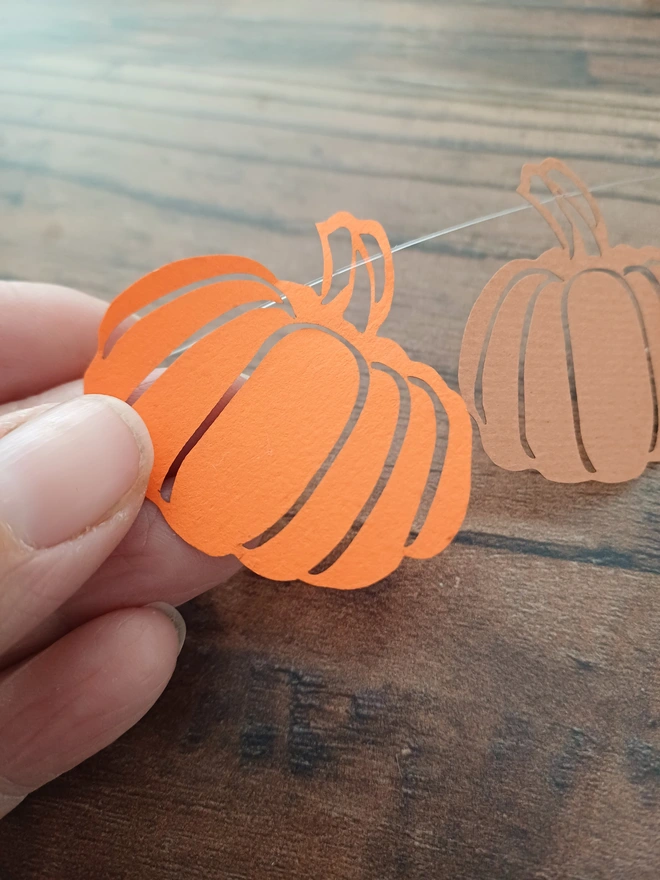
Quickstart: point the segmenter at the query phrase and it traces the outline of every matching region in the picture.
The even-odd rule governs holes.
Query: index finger
[[[94,355],[97,346],[98,328],[107,306],[103,301],[75,290],[57,285],[16,282],[0,282],[0,404],[37,394],[55,386],[81,377]]]

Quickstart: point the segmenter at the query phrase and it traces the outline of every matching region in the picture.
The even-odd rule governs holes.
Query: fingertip
[[[46,783],[107,746],[130,728],[148,712],[165,688],[174,670],[179,649],[179,637],[171,619],[160,609],[145,607],[112,612],[81,626],[29,661],[9,672],[0,683],[0,704],[4,708],[0,720],[0,816],[12,808],[25,793]]]
[[[23,543],[34,548],[52,547],[76,537],[109,518],[120,506],[137,510],[135,502],[144,496],[153,460],[153,449],[146,427],[139,416],[126,404],[116,399],[99,395],[88,395],[35,414],[0,440],[0,518]]]
[[[154,454],[153,445],[147,426],[137,411],[125,401],[108,395],[94,394],[86,394],[85,398],[91,400],[98,400],[101,404],[112,408],[132,432],[140,453],[140,470],[148,475],[153,465]]]
[[[174,606],[164,602],[155,602],[145,607],[154,609],[164,615],[173,627],[177,637],[178,643],[177,656],[181,651],[185,641],[187,630],[186,624],[184,619],[180,613]]]
[[[151,689],[158,688],[162,690],[173,673],[180,650],[181,638],[179,631],[172,618],[162,608],[144,607],[119,610],[105,615],[99,619],[102,628],[96,636],[111,646],[112,658],[123,680],[122,688],[127,701],[138,700]],[[186,630],[182,617],[180,622]]]

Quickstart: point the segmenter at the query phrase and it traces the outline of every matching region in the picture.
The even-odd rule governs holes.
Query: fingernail
[[[179,645],[178,654],[180,654],[186,637],[187,630],[185,622],[181,614],[175,607],[163,602],[150,603],[149,607],[154,608],[162,613],[168,618],[175,628]]]
[[[57,405],[54,403],[47,403],[32,407],[15,410],[0,417],[0,438],[14,430],[43,412],[45,412]]]
[[[98,395],[86,395],[52,408],[23,424],[0,440],[0,519],[18,539],[35,548],[50,547],[74,537],[103,520],[133,487],[142,489],[148,477],[152,454],[150,441],[145,427],[138,415],[122,401]]]

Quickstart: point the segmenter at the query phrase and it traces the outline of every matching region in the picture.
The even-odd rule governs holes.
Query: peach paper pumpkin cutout
[[[212,557],[234,553],[251,570],[274,580],[298,579],[314,585],[346,589],[368,586],[391,573],[405,556],[424,559],[440,553],[452,540],[464,520],[470,494],[471,424],[464,402],[429,365],[412,362],[396,342],[376,334],[391,308],[395,274],[390,246],[381,225],[340,213],[318,226],[325,261],[321,295],[309,287],[277,279],[259,263],[237,256],[196,257],[169,264],[137,281],[111,303],[100,327],[98,351],[85,376],[85,391],[128,399],[166,358],[209,322],[226,315],[227,321],[198,340],[158,376],[133,405],[147,423],[154,444],[155,462],[147,493],[176,533]],[[351,270],[346,286],[327,303],[333,272],[330,235],[343,227],[350,232],[355,262],[368,256],[363,236],[373,237],[381,249],[384,262],[384,286],[378,297],[373,264],[366,264],[371,286],[371,305],[366,329],[361,333],[343,316],[353,294],[357,268]],[[363,512],[383,473],[402,408],[402,387],[409,398],[409,417],[403,441],[381,493],[364,516]],[[208,415],[263,347],[265,354],[250,377],[209,427]],[[431,466],[437,444],[437,405],[446,413],[449,429],[443,465],[435,488]],[[178,297],[159,305],[123,332],[110,348],[112,332],[135,312],[176,291]],[[435,490],[426,517],[417,533],[410,535],[424,491]],[[312,573],[351,533],[357,523],[357,533],[325,571]],[[369,381],[357,420],[349,431],[347,425],[359,401],[361,366]],[[180,463],[167,501],[161,491],[174,462]],[[189,449],[189,441],[205,424],[201,438]],[[312,493],[296,507],[311,482]],[[246,546],[262,536],[259,546]]]
[[[583,182],[561,161],[549,158],[537,166],[525,165],[518,192],[532,204],[553,230],[560,244],[533,260],[515,260],[498,271],[475,303],[465,328],[459,364],[459,386],[469,411],[478,425],[484,450],[496,465],[509,470],[535,469],[552,481],[574,483],[591,480],[612,483],[638,478],[648,463],[660,460],[658,441],[658,381],[660,374],[660,248],[610,247],[606,227],[597,203]],[[542,179],[567,221],[568,234],[551,210],[530,191],[535,176]],[[582,231],[586,230],[598,253],[588,253]],[[562,176],[569,184],[560,183],[552,174]]]

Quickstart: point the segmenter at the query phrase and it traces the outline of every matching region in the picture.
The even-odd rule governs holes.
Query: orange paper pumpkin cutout
[[[376,335],[391,306],[394,278],[391,250],[381,225],[341,213],[318,225],[324,256],[324,275],[321,295],[309,287],[276,279],[265,267],[237,256],[206,256],[174,262],[140,279],[111,303],[100,327],[98,351],[85,376],[85,392],[108,394],[127,400],[161,362],[208,323],[221,317],[225,322],[189,347],[133,403],[149,428],[155,448],[155,462],[147,494],[181,538],[210,555],[236,554],[251,570],[274,580],[299,579],[315,585],[347,589],[367,586],[391,573],[405,556],[428,559],[448,546],[463,521],[470,493],[471,425],[464,403],[430,366],[412,362],[396,342]],[[384,258],[384,286],[378,297],[373,264],[366,264],[372,290],[368,327],[361,333],[343,316],[354,289],[356,269],[352,268],[346,286],[328,302],[333,270],[329,236],[342,227],[350,232],[355,261],[369,257],[363,236],[375,238]],[[261,351],[256,369],[209,427],[209,416],[238,377]],[[112,332],[133,313],[173,292],[179,293],[130,326],[107,351]],[[377,490],[401,420],[406,417],[405,434],[383,489]],[[444,459],[434,473],[439,414],[445,413],[449,427]],[[410,534],[425,491],[433,497],[418,533]],[[175,461],[178,465],[168,501],[161,491]],[[338,557],[322,571],[314,572],[333,552]]]
[[[518,192],[532,204],[550,226],[561,244],[533,260],[516,260],[498,271],[477,300],[467,323],[460,357],[459,386],[471,414],[478,424],[485,451],[495,464],[510,470],[536,469],[550,480],[569,483],[591,480],[614,483],[638,477],[649,462],[660,460],[658,444],[658,378],[660,374],[660,249],[609,245],[606,226],[596,202],[581,180],[557,159],[548,159],[537,166],[524,166]],[[546,204],[530,193],[532,178],[540,176],[567,222],[565,228]],[[590,239],[596,253],[588,253],[586,244]]]

